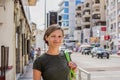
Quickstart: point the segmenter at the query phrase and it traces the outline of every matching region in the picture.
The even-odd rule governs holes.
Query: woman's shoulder
[[[48,56],[45,55],[47,54],[45,53],[42,54],[36,59],[40,60],[44,59]]]
[[[47,58],[46,54],[44,52],[43,54],[36,58],[34,62],[35,63],[40,63],[46,60]]]

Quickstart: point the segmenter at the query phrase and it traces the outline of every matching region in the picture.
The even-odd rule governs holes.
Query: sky
[[[30,9],[30,13],[32,22],[36,23],[37,24],[37,28],[43,30],[44,28],[44,24],[45,20],[44,22],[45,12],[45,5],[44,0],[38,0],[37,4],[35,5],[37,6],[31,6]],[[46,0],[46,12],[53,11],[57,11],[59,8],[58,4],[63,0]]]

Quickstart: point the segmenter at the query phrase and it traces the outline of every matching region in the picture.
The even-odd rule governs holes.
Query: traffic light
[[[50,25],[55,24],[57,24],[57,12],[50,12]]]
[[[62,25],[61,20],[62,20],[62,16],[60,14],[58,18],[59,19],[58,24],[61,26]]]

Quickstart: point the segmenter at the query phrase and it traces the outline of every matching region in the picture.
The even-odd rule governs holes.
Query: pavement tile
[[[26,72],[20,76],[18,80],[33,80],[33,73],[32,66],[33,68],[33,63],[31,61],[31,64],[30,62],[26,68]]]

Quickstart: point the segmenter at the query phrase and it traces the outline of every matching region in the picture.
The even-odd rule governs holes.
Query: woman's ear
[[[46,36],[45,35],[45,40],[48,41],[48,37]]]

